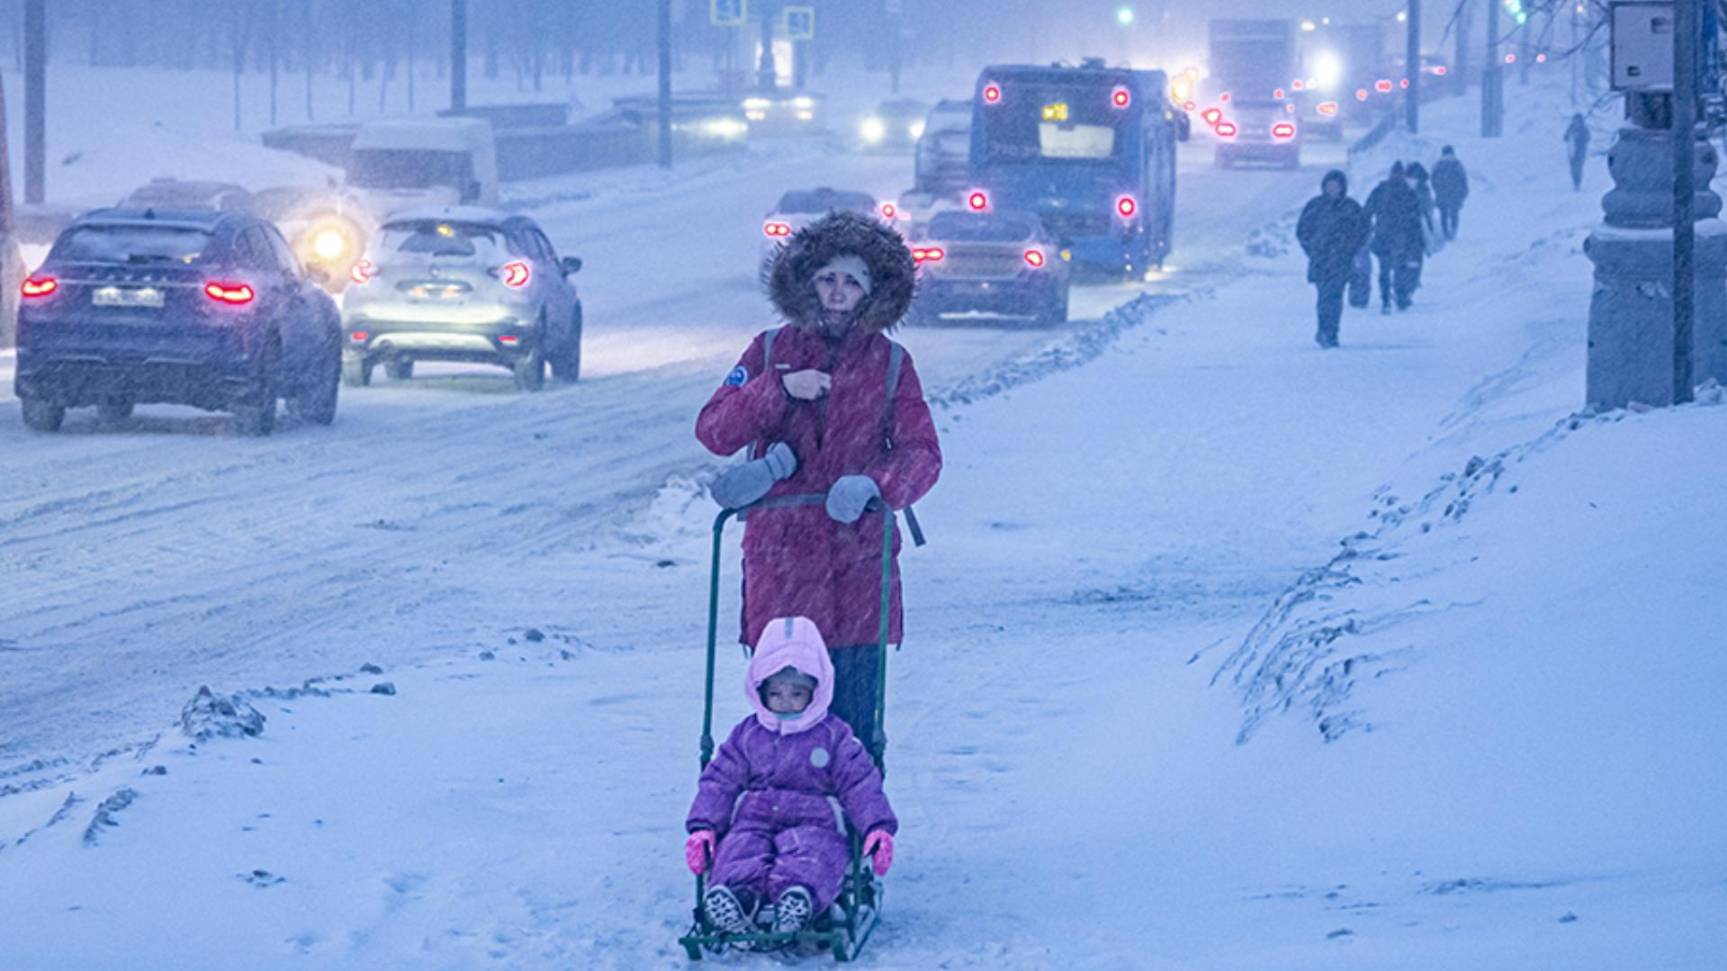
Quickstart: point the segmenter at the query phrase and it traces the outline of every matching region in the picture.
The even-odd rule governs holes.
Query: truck
[[[1209,75],[1214,92],[1255,101],[1283,99],[1297,77],[1294,32],[1291,21],[1271,19],[1212,19],[1209,25]]]
[[[1087,59],[1079,65],[991,65],[982,71],[976,81],[965,206],[976,212],[1011,211],[1034,213],[1060,243],[1058,257],[1072,261],[1074,267],[1132,279],[1159,267],[1172,248],[1177,142],[1188,138],[1188,118],[1169,100],[1169,81],[1165,71],[1107,67],[1101,59]]]

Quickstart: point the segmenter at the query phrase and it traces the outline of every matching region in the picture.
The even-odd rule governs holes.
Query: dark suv
[[[104,420],[124,420],[137,403],[164,402],[233,412],[243,433],[266,436],[274,427],[278,398],[311,423],[328,424],[334,420],[341,368],[341,322],[333,301],[305,274],[279,232],[267,222],[244,213],[118,208],[86,213],[60,234],[41,267],[21,284],[16,389],[26,425],[41,432],[58,430],[69,407],[95,405]]]

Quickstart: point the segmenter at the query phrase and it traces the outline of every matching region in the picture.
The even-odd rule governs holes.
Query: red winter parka
[[[919,500],[935,484],[943,464],[935,429],[912,357],[903,353],[891,407],[887,399],[892,342],[882,333],[897,323],[911,301],[914,267],[904,243],[890,230],[865,217],[836,213],[798,233],[763,271],[769,296],[788,324],[773,333],[770,366],[764,367],[764,333],[756,337],[698,416],[696,435],[706,448],[725,456],[747,446],[755,458],[771,442],[789,443],[799,460],[795,473],[769,491],[765,506],[748,512],[744,537],[744,607],[739,641],[754,645],[772,617],[803,616],[814,620],[827,643],[837,648],[876,642],[879,626],[883,522],[874,511],[847,525],[830,519],[823,504],[773,506],[775,497],[824,494],[844,475],[863,474],[874,480],[884,500],[897,511]],[[847,253],[861,257],[869,268],[874,286],[858,307],[853,325],[837,340],[823,333],[812,276],[837,255]],[[814,401],[795,400],[782,388],[781,375],[807,369],[821,370],[831,375],[830,393]],[[895,528],[889,641],[898,644],[903,632],[898,564],[899,532]]]

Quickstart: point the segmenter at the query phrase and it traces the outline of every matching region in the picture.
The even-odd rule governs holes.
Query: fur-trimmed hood
[[[915,263],[901,235],[871,217],[838,210],[800,230],[763,265],[762,278],[767,295],[782,319],[795,326],[816,328],[820,321],[820,306],[813,280],[816,272],[838,255],[850,253],[862,259],[870,270],[872,287],[857,308],[857,326],[867,334],[893,330],[909,309],[915,286]]]

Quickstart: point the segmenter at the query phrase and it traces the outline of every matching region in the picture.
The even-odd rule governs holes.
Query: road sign
[[[712,25],[722,27],[742,27],[747,22],[748,10],[748,0],[710,0],[710,20]]]
[[[816,14],[815,7],[806,5],[789,5],[784,8],[784,33],[787,39],[795,41],[810,41],[814,39]]]

